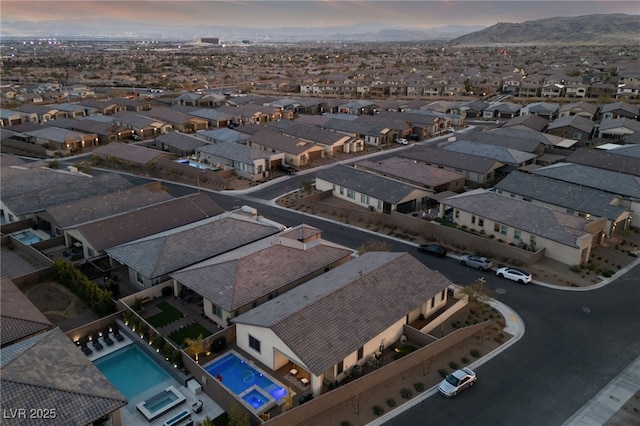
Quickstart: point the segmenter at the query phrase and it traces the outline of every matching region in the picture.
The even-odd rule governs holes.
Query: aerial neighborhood
[[[491,342],[504,343],[504,318],[461,323],[448,333],[443,326],[474,302],[444,270],[414,251],[371,248],[359,237],[347,238],[351,230],[365,230],[377,240],[389,235],[407,245],[437,244],[447,256],[478,255],[498,266],[530,270],[533,280],[543,280],[536,265],[546,265],[576,276],[576,287],[605,250],[624,251],[630,262],[639,254],[628,238],[640,228],[640,75],[637,48],[593,46],[436,47],[415,42],[379,44],[371,54],[365,44],[315,43],[270,44],[212,42],[144,44],[121,41],[66,41],[63,51],[50,43],[1,42],[15,54],[3,58],[0,118],[0,200],[2,227],[1,348],[2,407],[47,409],[49,424],[168,425],[195,424],[224,415],[244,419],[246,425],[298,425],[358,403],[357,396],[426,367],[426,360],[490,330],[499,323]],[[123,361],[152,381],[113,378],[110,368]],[[585,279],[598,280],[618,272],[612,263]],[[46,424],[46,417],[32,423],[17,414],[6,424]],[[412,392],[421,392],[425,385],[408,382]],[[78,66],[60,66],[59,55]],[[261,198],[263,189],[277,195]],[[81,59],[90,54],[96,64]]]

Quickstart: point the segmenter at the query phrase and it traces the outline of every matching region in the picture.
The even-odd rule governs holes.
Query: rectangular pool
[[[133,343],[126,347],[96,360],[94,364],[107,378],[128,400],[132,399],[153,387],[164,383],[168,383],[173,379],[158,364]]]
[[[262,412],[269,408],[286,396],[287,390],[284,386],[268,376],[263,372],[256,368],[234,351],[230,352],[218,358],[207,365],[204,368],[211,376],[236,395],[238,399],[253,410],[258,413]]]
[[[148,421],[152,421],[176,406],[186,402],[186,397],[173,386],[169,386],[168,388],[156,395],[144,401],[137,404],[136,407],[141,414],[143,414]]]
[[[26,245],[29,245],[43,241],[43,238],[42,238],[31,231],[27,230],[19,233],[13,234],[12,235],[21,242]]]

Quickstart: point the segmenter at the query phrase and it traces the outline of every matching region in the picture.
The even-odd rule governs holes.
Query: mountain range
[[[401,27],[377,23],[371,23],[343,26],[311,28],[289,27],[274,29],[227,26],[168,26],[145,22],[133,24],[129,22],[101,19],[77,21],[66,20],[35,23],[29,22],[1,22],[0,35],[3,39],[28,38],[152,40],[193,41],[200,37],[218,37],[221,43],[248,40],[255,42],[297,42],[306,41],[359,42],[420,41],[439,40],[461,45],[532,44],[558,43],[569,44],[613,44],[636,43],[640,38],[640,19],[639,15],[613,14],[601,14],[572,17],[558,17],[515,23],[499,23],[489,27],[450,25],[430,29]]]

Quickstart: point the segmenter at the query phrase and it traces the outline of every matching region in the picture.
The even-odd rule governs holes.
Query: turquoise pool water
[[[267,393],[277,402],[286,395],[286,389],[275,383],[261,372],[257,370],[234,353],[229,353],[205,366],[205,370],[214,378],[222,381],[223,384],[237,395],[241,394],[252,386],[256,385]],[[251,392],[248,395],[255,397],[260,394]],[[253,400],[254,404],[257,401]]]
[[[29,245],[43,241],[43,239],[37,235],[32,232],[27,230],[13,235],[16,238],[24,244]]]
[[[162,383],[171,381],[170,376],[152,359],[134,344],[128,346],[94,361],[94,364],[121,393],[129,400],[157,385]]]

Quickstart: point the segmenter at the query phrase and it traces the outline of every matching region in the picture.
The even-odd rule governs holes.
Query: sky
[[[287,1],[259,0],[246,1],[238,0],[223,1],[217,0],[178,0],[168,1],[146,0],[49,0],[43,1],[17,0],[0,0],[0,18],[2,22],[24,21],[38,23],[49,21],[85,19],[98,17],[133,22],[151,22],[163,25],[211,25],[265,28],[298,27],[325,27],[372,23],[384,23],[401,27],[430,28],[450,25],[475,25],[490,26],[499,22],[519,22],[557,16],[575,16],[602,13],[622,13],[640,15],[640,3],[636,1],[613,1],[607,0],[593,1],[575,0],[555,1],[539,0],[517,1],[434,0],[396,1],[358,0],[354,1],[312,0],[291,0]]]

